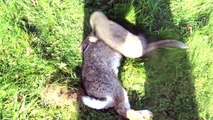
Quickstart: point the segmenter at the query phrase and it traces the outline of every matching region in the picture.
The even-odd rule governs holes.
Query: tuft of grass
[[[5,0],[0,2],[0,88],[0,119],[69,119],[73,120],[80,119],[104,119],[108,120],[123,119],[113,109],[100,111],[89,108],[81,104],[75,99],[64,100],[64,104],[59,104],[66,96],[63,91],[74,91],[80,87],[80,72],[79,68],[82,64],[81,54],[79,49],[82,41],[89,33],[91,29],[89,25],[89,16],[95,10],[102,10],[111,19],[117,21],[125,27],[136,29],[137,33],[142,32],[151,40],[169,39],[177,39],[186,43],[190,48],[186,50],[174,49],[162,49],[151,52],[142,59],[125,59],[122,64],[120,74],[121,82],[128,92],[131,104],[133,109],[148,109],[153,111],[156,120],[174,119],[181,120],[201,119],[206,120],[213,119],[213,88],[211,88],[213,76],[213,37],[212,33],[213,29],[213,5],[211,0],[198,0],[200,1],[186,0],[179,1],[171,0],[161,0],[155,1],[145,0],[141,1],[131,0],[119,0],[110,2],[102,0],[78,0],[65,1],[55,0],[50,1],[24,0]],[[50,83],[59,86],[46,96],[50,95],[47,100],[53,99],[52,94],[58,98],[50,104],[45,104],[43,92]],[[127,25],[122,23],[128,22]]]
[[[66,119],[79,119],[79,113],[77,107],[77,102],[73,102],[73,104],[69,106],[61,106],[57,107],[44,105],[40,94],[49,83],[62,83],[69,86],[74,86],[79,83],[79,79],[73,69],[77,66],[81,64],[81,55],[79,49],[78,49],[82,40],[82,33],[83,25],[81,24],[83,20],[83,4],[78,1],[45,1],[38,1],[35,4],[31,1],[12,1],[2,1],[0,8],[2,12],[1,13],[0,48],[0,62],[1,66],[0,71],[1,92],[0,96],[1,108],[1,119],[57,119],[61,118]]]

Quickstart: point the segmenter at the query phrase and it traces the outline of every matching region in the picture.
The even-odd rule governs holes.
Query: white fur
[[[125,89],[123,87],[123,91],[125,99],[124,102],[125,100],[125,107],[128,109],[130,109],[131,106],[130,105],[127,93]]]
[[[82,99],[83,103],[89,107],[95,109],[106,109],[110,107],[113,107],[113,101],[112,97],[108,96],[107,95],[106,100],[101,100],[97,99],[87,96],[83,96]]]
[[[89,39],[90,42],[97,42],[98,40],[98,38],[94,36],[90,36]]]
[[[119,71],[118,68],[120,65],[120,60],[122,57],[122,55],[120,53],[114,52],[114,58],[113,56],[112,66],[114,71],[117,76]],[[118,60],[118,58],[119,58],[119,59]]]
[[[142,118],[146,118],[143,120],[146,120],[148,117],[148,119],[153,117],[154,116],[152,112],[148,110],[139,110],[138,112],[144,117]]]

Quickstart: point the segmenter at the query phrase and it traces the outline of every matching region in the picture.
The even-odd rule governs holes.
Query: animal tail
[[[108,109],[106,108],[111,107],[110,102],[111,104],[112,98],[110,97],[106,97],[106,99],[104,100],[97,99],[92,97],[87,96],[83,96],[82,99],[83,103],[89,107],[95,109]]]
[[[147,44],[146,48],[145,49],[145,53],[151,52],[152,51],[156,49],[170,47],[174,47],[183,49],[187,49],[189,47],[187,45],[182,42],[175,40],[161,40],[159,41]]]

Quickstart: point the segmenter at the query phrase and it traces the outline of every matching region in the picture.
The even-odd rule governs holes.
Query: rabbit
[[[100,109],[107,109],[113,107],[114,107],[117,112],[117,113],[126,118],[132,120],[147,120],[152,119],[153,115],[153,113],[148,110],[139,110],[137,111],[130,108],[130,104],[129,102],[127,93],[120,83],[118,76],[118,68],[120,65],[121,61],[123,57],[122,54],[111,48],[105,43],[101,40],[99,39],[98,38],[96,42],[90,42],[90,39],[96,39],[96,37],[92,35],[92,32],[82,43],[83,60],[82,75],[82,81],[87,95],[83,96],[82,97],[82,103],[91,108],[99,110]]]
[[[98,38],[103,41],[112,48],[119,52],[126,57],[131,58],[137,58],[141,57],[145,54],[149,52],[159,48],[170,47],[175,47],[184,49],[188,48],[187,45],[179,41],[175,40],[162,40],[148,44],[146,38],[141,35],[135,35],[130,32],[120,25],[108,19],[103,13],[99,11],[95,11],[90,17],[90,24],[92,28],[94,36],[98,37],[90,42],[94,42],[98,40],[96,39]]]

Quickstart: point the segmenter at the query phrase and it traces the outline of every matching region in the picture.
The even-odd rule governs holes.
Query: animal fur
[[[90,36],[85,39],[82,44],[83,52],[83,61],[82,78],[85,90],[86,90],[87,96],[83,96],[82,99],[83,103],[89,107],[93,108],[94,109],[107,109],[111,107],[114,107],[117,112],[122,116],[131,120],[147,120],[153,117],[153,113],[147,110],[141,110],[137,111],[130,108],[130,106],[128,98],[127,93],[120,83],[118,76],[118,67],[120,66],[121,58],[122,60],[122,55],[118,52],[111,48],[105,43],[101,40],[97,39],[99,40],[96,42],[90,42],[90,40],[88,40],[95,36]]]
[[[132,58],[136,58],[141,57],[145,54],[156,49],[167,47],[175,47],[185,49],[187,48],[187,45],[179,41],[175,40],[163,40],[156,42],[152,42],[154,43],[147,44],[146,39],[142,36],[138,36],[133,34],[120,25],[108,19],[102,12],[97,11],[93,13],[90,18],[90,24],[92,28],[93,32],[94,35],[101,40],[102,40],[108,45],[112,48],[119,52],[126,57]]]

